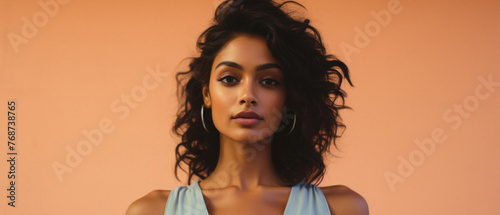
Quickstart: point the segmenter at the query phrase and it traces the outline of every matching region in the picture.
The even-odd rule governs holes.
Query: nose
[[[252,80],[251,79],[247,79],[247,80],[243,82],[240,86],[241,86],[239,103],[241,104],[250,105],[255,105],[257,104],[256,89]]]

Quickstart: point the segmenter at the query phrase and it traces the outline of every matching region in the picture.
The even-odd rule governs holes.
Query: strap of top
[[[331,215],[328,204],[324,195],[320,188],[315,185],[310,184],[305,182],[300,182],[293,186],[291,190],[290,197],[286,206],[285,210],[284,215],[299,215],[303,214],[318,215]]]
[[[200,181],[196,181],[188,187],[184,186],[179,186],[170,192],[167,202],[164,215],[209,215],[205,204],[201,190],[198,183]]]
[[[291,188],[290,195],[283,215],[298,215],[302,214],[319,215],[327,215],[331,214],[326,200],[320,188],[314,185],[304,182],[300,182]],[[199,181],[195,181],[188,187],[184,186],[180,186],[171,191],[168,198],[164,215],[209,215],[204,201],[202,192],[199,186]]]

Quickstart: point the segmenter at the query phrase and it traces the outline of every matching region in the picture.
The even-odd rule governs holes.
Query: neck
[[[225,136],[221,135],[220,140],[220,151],[217,165],[213,173],[204,180],[206,188],[211,189],[216,189],[228,187],[235,187],[244,190],[254,190],[262,186],[283,186],[284,183],[279,179],[279,176],[275,170],[272,162],[271,155],[270,140],[261,141],[256,143],[248,143],[235,141]]]

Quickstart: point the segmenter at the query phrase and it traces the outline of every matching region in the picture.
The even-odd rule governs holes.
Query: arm
[[[329,206],[332,215],[368,215],[369,211],[367,203],[365,199],[360,195],[346,186],[339,185],[335,186],[326,187],[322,188],[324,194]]]

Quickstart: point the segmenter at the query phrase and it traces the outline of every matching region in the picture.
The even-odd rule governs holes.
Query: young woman
[[[228,0],[220,4],[216,11],[213,25],[203,32],[197,43],[202,55],[192,60],[189,71],[178,74],[181,103],[178,116],[173,129],[182,138],[176,149],[176,167],[185,171],[181,164],[188,165],[188,187],[180,186],[171,191],[161,190],[154,191],[135,201],[127,210],[127,215],[142,214],[261,214],[313,214],[368,215],[368,206],[363,197],[345,186],[317,187],[325,172],[324,155],[339,136],[336,131],[343,126],[337,111],[345,107],[344,102],[345,93],[340,87],[344,77],[352,85],[346,65],[332,56],[327,55],[319,34],[309,21],[291,17],[285,6],[299,4],[294,2],[276,3],[270,0]],[[191,183],[193,176],[200,179]]]

